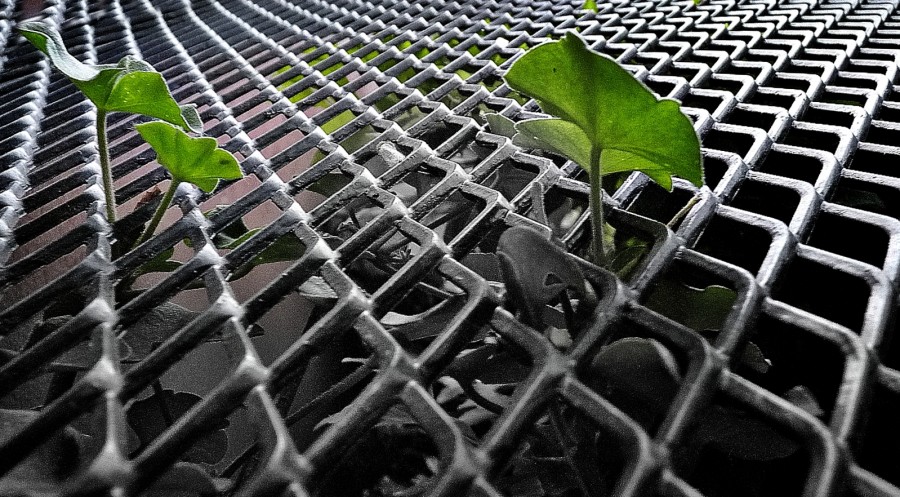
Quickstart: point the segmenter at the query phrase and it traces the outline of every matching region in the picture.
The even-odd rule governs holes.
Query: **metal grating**
[[[607,488],[590,491],[618,495],[755,495],[745,488],[725,488],[711,474],[781,481],[767,495],[899,495],[900,351],[893,340],[900,261],[900,106],[895,85],[900,57],[900,18],[896,1],[703,1],[603,2],[596,13],[580,9],[580,2],[229,0],[0,2],[0,396],[0,408],[37,411],[0,431],[0,494],[140,493],[149,488],[217,425],[228,418],[228,452],[217,462],[197,465],[216,479],[214,493],[229,495],[338,495],[341,462],[398,402],[406,406],[435,452],[436,473],[418,490],[429,495],[518,495],[503,479],[526,434],[558,398],[615,443]],[[601,298],[599,317],[566,354],[516,319],[475,262],[509,226],[548,224],[573,251],[583,250],[589,225],[585,216],[566,226],[555,220],[561,210],[586,204],[587,185],[576,165],[528,153],[486,130],[481,114],[495,111],[519,120],[540,108],[509,91],[498,75],[522,49],[576,28],[597,49],[616,57],[658,94],[681,100],[703,140],[708,187],[699,190],[701,200],[674,233],[664,225],[698,190],[683,181],[669,194],[634,174],[612,194],[613,222],[650,236],[654,250],[627,282],[600,270],[588,273]],[[105,218],[91,107],[12,27],[31,14],[56,24],[74,56],[108,64],[128,54],[144,58],[163,73],[180,103],[197,103],[211,136],[238,157],[247,176],[208,195],[182,188],[157,237],[123,255]],[[620,335],[654,336],[684,360],[685,376],[661,423],[649,430],[592,389],[584,372],[595,346]],[[470,342],[487,334],[524,350],[527,376],[485,431],[472,440],[433,395],[440,376]],[[775,430],[803,447],[783,472],[715,464],[707,458],[690,466],[697,424],[712,405],[739,405],[754,417],[747,425]],[[133,131],[134,118],[112,115],[109,129],[118,201],[126,212],[116,230],[145,223],[156,205],[150,193],[168,180]],[[714,341],[644,306],[660,280],[696,278],[733,288],[738,298]],[[203,398],[141,445],[130,439],[126,418],[161,388],[191,389]],[[61,475],[28,475],[19,464],[30,454],[60,443],[76,429],[81,464]],[[750,339],[782,370],[779,385],[736,372],[736,357]],[[161,317],[153,310],[174,303],[196,313],[156,341],[142,335]],[[816,417],[780,397],[779,387],[805,384],[815,393],[823,412]],[[434,309],[433,333],[402,337],[395,317]],[[213,239],[238,220],[260,231],[232,250],[217,249]],[[272,265],[252,264],[265,249],[287,239],[298,249],[296,259]],[[171,273],[137,274],[142,264],[170,250],[181,265]],[[371,253],[403,254],[389,267],[369,267]],[[349,405],[344,415],[323,429],[312,422]],[[345,186],[335,195],[322,195],[321,184],[338,178]],[[125,298],[115,290],[124,279],[141,289]],[[348,224],[348,208],[366,215]]]

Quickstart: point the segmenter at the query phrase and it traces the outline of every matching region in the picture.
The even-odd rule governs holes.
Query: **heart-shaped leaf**
[[[658,100],[651,91],[612,59],[589,49],[576,33],[568,33],[563,39],[543,44],[529,51],[515,62],[505,76],[506,82],[512,89],[537,100],[543,110],[556,118],[531,119],[515,124],[518,143],[564,155],[590,171],[591,152],[600,150],[599,169],[602,174],[635,170],[642,171],[666,188],[671,189],[671,175],[680,176],[699,186],[703,183],[702,163],[698,138],[689,119],[681,112],[677,102],[666,99]]]
[[[40,21],[27,21],[17,25],[20,33],[37,48],[47,55],[53,65],[71,80],[99,110],[106,112],[127,112],[154,117],[196,132],[202,132],[202,122],[194,105],[179,106],[172,96],[161,74],[155,71],[150,64],[127,56],[114,65],[110,64],[97,65],[85,64],[68,53],[61,37],[55,29]]]
[[[136,129],[157,153],[157,161],[169,171],[175,181],[192,183],[206,192],[212,192],[220,180],[228,180],[241,178],[243,174],[235,158],[228,152],[219,148],[215,139],[207,137],[194,138],[188,135],[180,129],[167,123],[156,121],[137,125]]]

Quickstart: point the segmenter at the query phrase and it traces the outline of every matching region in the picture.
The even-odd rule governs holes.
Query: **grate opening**
[[[789,495],[801,493],[805,485],[807,473],[811,464],[809,453],[797,435],[786,432],[755,413],[719,394],[713,403],[705,412],[707,425],[714,424],[723,427],[723,431],[713,436],[700,429],[693,432],[690,437],[692,449],[679,452],[679,471],[685,475],[685,480],[705,495],[720,496]]]
[[[782,280],[773,292],[772,297],[835,322],[856,331],[861,330],[870,294],[870,288],[864,281],[851,275],[804,258],[795,258],[782,276]],[[841,288],[842,292],[836,292],[835,288]]]

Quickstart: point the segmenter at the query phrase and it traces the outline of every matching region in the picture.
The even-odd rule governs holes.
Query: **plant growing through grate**
[[[169,227],[116,259],[108,249],[90,107],[16,34],[13,23],[37,13],[26,4],[0,3],[0,297],[2,406],[27,411],[0,438],[0,466],[9,467],[34,449],[36,457],[7,473],[0,487],[33,492],[65,485],[153,493],[223,494],[326,493],[346,475],[367,475],[351,493],[461,495],[636,495],[889,495],[896,493],[890,419],[896,403],[895,300],[897,223],[891,167],[897,54],[891,29],[898,16],[893,2],[671,2],[551,3],[445,2],[329,4],[315,1],[47,2],[40,15],[61,32],[77,59],[104,64],[129,55],[147,60],[163,74],[176,101],[195,103],[210,135],[238,159],[247,176],[209,194],[185,190],[160,225]],[[590,174],[566,157],[522,148],[485,127],[484,113],[524,120],[546,116],[546,109],[513,91],[500,77],[521,52],[571,31],[620,63],[660,96],[677,99],[703,141],[707,189],[674,177],[670,193],[639,174],[604,177],[605,221],[615,229],[616,244],[641,254],[612,272],[575,262],[584,280],[561,268],[540,285],[568,286],[535,311],[510,294],[497,253],[514,254],[506,240],[526,224],[548,239],[551,230],[566,249],[541,251],[546,261],[590,256]],[[166,177],[124,114],[108,116],[111,163],[125,226],[145,226],[157,205],[138,202]],[[197,313],[153,347],[134,340],[159,309],[174,303]],[[153,382],[163,383],[161,398],[179,405],[172,423],[131,438],[127,422],[154,410]],[[229,443],[220,462],[197,456],[208,433],[225,431]],[[63,308],[69,316],[27,338],[28,323]],[[109,290],[132,276],[136,293],[118,310]],[[165,252],[170,270],[139,275],[140,269]],[[406,469],[358,455],[391,453]],[[478,374],[460,377],[460,364],[474,364]],[[616,373],[636,364],[654,364],[645,371]],[[659,380],[628,384],[642,372]],[[259,264],[266,250],[283,260]],[[617,359],[642,354],[644,362]]]

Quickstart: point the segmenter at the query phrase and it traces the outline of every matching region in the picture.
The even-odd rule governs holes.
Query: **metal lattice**
[[[0,494],[141,493],[167,472],[215,424],[229,418],[229,450],[222,462],[203,466],[225,495],[306,495],[398,401],[407,407],[435,449],[438,462],[427,495],[502,495],[498,480],[531,426],[558,398],[608,437],[617,456],[611,493],[618,495],[744,495],[708,482],[709,474],[738,471],[705,459],[687,471],[683,465],[696,425],[711,405],[735,405],[803,447],[782,475],[756,474],[761,479],[788,478],[773,488],[786,495],[900,495],[898,351],[893,340],[900,261],[900,106],[895,85],[900,59],[900,18],[896,0],[744,0],[603,2],[596,12],[581,9],[580,2],[235,0],[46,1],[18,3],[0,0],[0,406],[27,419],[0,429]],[[497,111],[517,121],[541,110],[510,90],[499,76],[521,50],[576,29],[594,48],[615,57],[659,95],[680,100],[702,138],[708,189],[678,181],[670,194],[636,173],[617,186],[610,200],[613,224],[642,233],[653,242],[649,256],[625,283],[603,271],[587,272],[601,299],[594,323],[565,354],[514,317],[474,259],[495,249],[500,232],[521,224],[551,229],[572,251],[584,250],[590,224],[585,214],[567,225],[552,220],[588,200],[586,178],[576,165],[522,150],[488,130],[481,115]],[[197,103],[210,135],[237,157],[246,176],[207,195],[183,187],[157,236],[123,255],[105,215],[92,107],[14,28],[17,21],[37,15],[58,27],[70,51],[84,62],[113,63],[127,54],[143,58],[163,73],[179,103]],[[588,385],[585,368],[599,344],[624,335],[655,337],[684,361],[685,377],[659,426],[649,431]],[[529,373],[485,434],[472,441],[433,396],[435,382],[466,345],[487,331],[524,350]],[[118,202],[126,212],[115,233],[146,223],[159,200],[151,193],[169,180],[133,130],[137,118],[112,114],[109,131]],[[695,279],[732,288],[738,297],[717,338],[712,341],[647,304],[659,281]],[[203,398],[142,447],[129,452],[125,413],[163,385],[177,389],[188,378]],[[737,371],[736,358],[750,339],[781,369],[782,381],[809,386],[824,411],[817,417],[780,397],[773,386]],[[20,463],[43,447],[64,445],[66,426],[79,426],[83,464],[62,476],[23,476]],[[438,314],[440,332],[399,337],[395,318],[419,302],[438,302],[442,295],[454,302]],[[142,337],[167,302],[191,308],[194,317],[155,341]],[[333,424],[316,430],[305,418],[322,401],[351,408]],[[239,220],[260,231],[231,249],[218,249],[213,239]],[[267,266],[252,263],[264,250],[286,239],[298,248],[296,259]],[[139,274],[143,264],[169,252],[182,264],[170,273]],[[372,253],[404,253],[396,266],[360,272]],[[664,226],[696,193],[701,200],[674,232]],[[125,279],[142,289],[118,305],[117,285]],[[322,195],[321,184],[340,178],[340,192]],[[347,211],[366,213],[347,234]]]

